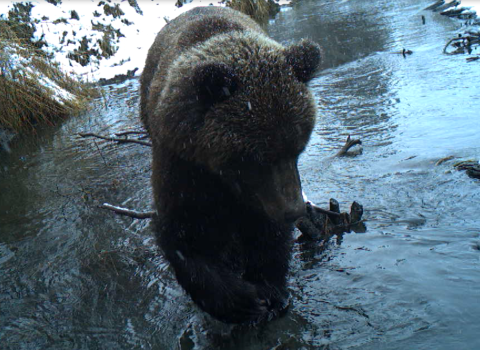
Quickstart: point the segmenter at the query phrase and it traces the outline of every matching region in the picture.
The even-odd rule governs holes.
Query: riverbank
[[[9,151],[9,143],[19,133],[33,131],[37,125],[47,124],[51,125],[68,116],[75,115],[86,110],[90,98],[98,94],[93,87],[66,73],[46,55],[27,40],[18,36],[18,32],[12,29],[9,22],[0,20],[0,148]]]

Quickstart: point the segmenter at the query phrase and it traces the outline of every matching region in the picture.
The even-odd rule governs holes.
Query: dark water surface
[[[0,349],[441,349],[480,349],[480,182],[452,169],[453,161],[434,166],[440,158],[452,155],[462,159],[479,159],[480,65],[466,62],[464,56],[442,56],[443,45],[459,30],[460,23],[423,10],[431,1],[305,0],[294,8],[280,13],[269,29],[272,36],[283,43],[308,36],[324,47],[325,67],[311,83],[320,108],[318,122],[308,150],[302,157],[300,167],[305,193],[315,202],[324,207],[331,196],[339,200],[344,209],[354,200],[365,205],[368,233],[344,235],[342,242],[332,242],[326,250],[313,246],[296,246],[290,281],[294,304],[287,316],[260,329],[242,330],[219,325],[198,311],[180,289],[154,243],[148,222],[117,217],[96,207],[99,203],[108,202],[142,210],[151,209],[149,149],[138,145],[113,145],[105,141],[76,138],[78,132],[112,133],[138,126],[138,83],[133,81],[107,89],[96,110],[84,117],[69,120],[60,127],[40,133],[34,141],[22,140],[8,153],[0,153]],[[332,158],[349,134],[363,140],[363,154],[353,158]],[[396,53],[406,47],[415,53],[405,58]],[[426,16],[426,25],[422,25],[421,15]]]

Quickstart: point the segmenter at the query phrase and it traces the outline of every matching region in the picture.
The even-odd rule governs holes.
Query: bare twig
[[[94,141],[95,146],[97,149],[105,165],[108,166],[107,162],[102,153],[96,141]]]
[[[78,135],[85,138],[86,137],[93,137],[98,138],[109,141],[121,143],[132,143],[139,144],[145,146],[151,147],[153,145],[149,142],[134,139],[122,138],[117,138],[104,136],[93,133],[79,133]]]
[[[98,207],[100,208],[110,210],[120,215],[127,216],[138,219],[150,219],[154,217],[155,213],[156,212],[150,211],[152,212],[141,212],[124,208],[116,206],[106,203],[103,204]]]
[[[124,131],[126,132],[116,133],[114,134],[117,136],[125,136],[133,134],[138,135],[147,135],[147,132],[145,131]]]
[[[452,39],[448,41],[443,50],[443,53],[446,54],[450,54],[452,53],[447,53],[447,49],[450,45],[452,43],[456,41],[462,41],[466,39],[462,37],[455,37],[457,38],[452,38]]]

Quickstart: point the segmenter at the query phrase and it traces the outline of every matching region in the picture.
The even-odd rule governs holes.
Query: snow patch
[[[194,0],[178,9],[175,5],[177,0],[165,0],[137,1],[138,7],[133,7],[127,0],[102,2],[98,0],[72,1],[63,1],[58,5],[54,5],[44,0],[31,0],[33,7],[31,17],[37,20],[35,39],[42,39],[48,43],[48,48],[43,48],[53,55],[55,61],[59,62],[65,72],[82,76],[87,81],[97,81],[101,78],[109,79],[115,76],[132,72],[137,68],[135,75],[139,76],[143,69],[148,51],[157,34],[166,23],[181,14],[197,6],[225,6],[218,0]],[[109,58],[99,59],[91,56],[89,65],[83,66],[67,56],[79,48],[83,37],[87,38],[90,49],[100,52],[105,49],[101,44],[104,32],[92,29],[93,25],[102,26],[110,26],[120,31],[113,33],[115,45],[111,49],[116,52]],[[103,7],[107,5],[116,7],[125,14],[121,16],[107,15]],[[0,13],[6,17],[9,11],[13,6],[13,2],[0,1]],[[292,0],[280,0],[278,5],[288,5]]]
[[[58,5],[54,5],[44,0],[31,0],[33,7],[31,17],[37,20],[35,39],[42,39],[48,43],[48,48],[43,48],[54,56],[55,61],[59,62],[67,73],[81,75],[86,81],[96,81],[102,78],[108,79],[120,74],[125,74],[138,68],[135,74],[139,76],[143,69],[148,50],[153,42],[156,35],[166,23],[181,14],[197,6],[223,6],[219,0],[195,0],[179,8],[175,6],[177,0],[162,0],[138,1],[138,8],[131,6],[127,0],[102,2],[98,0],[82,1],[64,1]],[[90,56],[90,63],[84,66],[67,57],[80,48],[81,41],[86,36],[89,48],[98,52],[105,52],[105,48],[101,44],[105,33],[91,29],[95,26],[110,26],[120,31],[113,34],[115,44],[111,49],[115,52],[110,58],[100,59]],[[7,16],[9,9],[13,8],[13,3],[0,1],[0,14]],[[125,14],[120,16],[108,15],[104,9],[106,5],[113,6]],[[278,4],[283,5],[289,4],[291,0],[281,0]]]

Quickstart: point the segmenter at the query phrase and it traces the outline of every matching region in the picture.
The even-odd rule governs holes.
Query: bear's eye
[[[237,88],[237,79],[231,67],[225,64],[219,63],[204,63],[197,66],[192,73],[191,80],[195,88],[198,100],[204,104],[207,109],[215,104],[226,100],[232,96]]]

